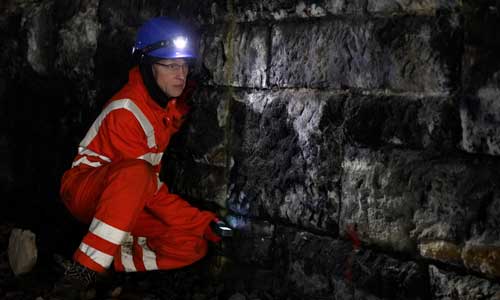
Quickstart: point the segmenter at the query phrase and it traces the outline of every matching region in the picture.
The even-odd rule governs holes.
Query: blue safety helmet
[[[140,27],[137,33],[135,45],[132,50],[133,55],[137,55],[141,57],[148,56],[161,59],[184,58],[196,58],[196,54],[192,37],[186,29],[186,28],[175,22],[165,17],[158,17],[149,20]]]

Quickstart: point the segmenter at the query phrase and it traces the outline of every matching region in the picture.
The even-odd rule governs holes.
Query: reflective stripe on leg
[[[82,242],[79,247],[80,251],[81,251],[90,258],[96,263],[103,267],[107,269],[111,264],[113,260],[113,256],[109,255],[94,248]]]
[[[138,237],[138,244],[141,246],[142,250],[143,262],[146,270],[158,270],[158,267],[156,259],[156,253],[149,248],[147,244],[147,241],[146,237]]]
[[[89,228],[89,231],[103,239],[119,246],[123,241],[128,233],[115,227],[108,224],[96,218],[94,218]]]
[[[137,271],[137,270],[133,261],[133,238],[131,235],[127,235],[126,239],[125,239],[120,248],[120,252],[121,262],[123,266],[124,271],[127,272],[133,272]]]

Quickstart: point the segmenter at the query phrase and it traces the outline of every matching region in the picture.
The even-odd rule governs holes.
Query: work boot
[[[57,261],[64,269],[64,276],[55,284],[54,288],[48,296],[47,300],[89,300],[95,298],[96,290],[92,288],[96,281],[97,273],[73,261]]]

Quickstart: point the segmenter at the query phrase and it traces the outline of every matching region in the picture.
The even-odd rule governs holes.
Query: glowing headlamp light
[[[180,37],[176,37],[173,41],[174,44],[177,49],[183,49],[187,46],[187,42],[188,42],[187,38],[182,36],[178,36]]]
[[[166,48],[175,51],[176,54],[182,53],[182,49],[183,51],[188,45],[188,38],[184,36],[178,36],[173,39],[167,40],[162,40],[144,47],[142,48],[138,48],[134,46],[132,50],[133,54],[138,53],[142,55],[144,55],[155,50],[162,48]]]

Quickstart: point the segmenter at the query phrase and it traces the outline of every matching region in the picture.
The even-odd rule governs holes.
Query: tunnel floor
[[[227,259],[217,255],[213,247],[204,259],[188,267],[176,270],[135,273],[120,273],[112,272],[108,276],[101,278],[95,288],[89,291],[82,299],[117,299],[134,300],[138,299],[151,300],[189,299],[198,300],[225,299],[237,300],[254,299],[270,300],[275,298],[267,292],[247,290],[242,286],[231,285],[231,278],[220,276],[223,272]],[[63,270],[55,261],[53,257],[43,249],[38,248],[39,254],[37,263],[32,271],[26,274],[15,276],[9,265],[7,249],[8,249],[9,236],[13,226],[9,224],[0,224],[0,299],[9,300],[50,300],[49,294],[58,280],[63,274]]]

